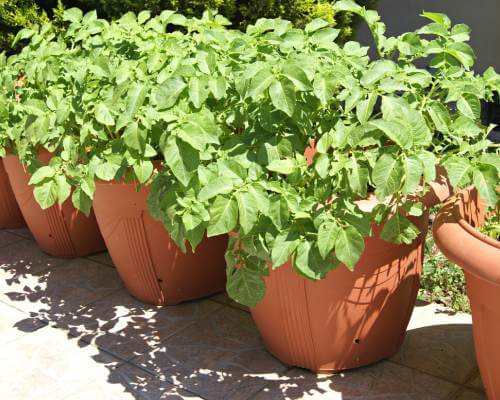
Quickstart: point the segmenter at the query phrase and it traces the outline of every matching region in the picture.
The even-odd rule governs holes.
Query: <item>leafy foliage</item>
[[[0,142],[13,148],[30,170],[37,200],[44,207],[71,199],[77,207],[89,213],[96,180],[131,179],[140,185],[151,184],[150,213],[162,221],[180,248],[186,250],[186,240],[194,250],[205,235],[232,234],[227,258],[228,290],[233,298],[252,307],[265,295],[265,275],[291,260],[295,272],[311,280],[321,279],[340,264],[353,270],[364,251],[364,238],[372,234],[372,224],[383,224],[382,239],[401,244],[410,243],[419,235],[410,218],[424,213],[419,198],[427,192],[429,182],[435,179],[436,166],[445,166],[454,187],[474,185],[492,207],[497,204],[498,154],[486,137],[491,127],[482,126],[477,106],[480,100],[490,100],[500,89],[500,77],[492,68],[478,76],[470,70],[475,56],[466,42],[470,31],[463,25],[454,25],[442,14],[423,13],[431,22],[414,32],[387,38],[378,14],[347,0],[335,2],[336,13],[351,12],[365,19],[373,32],[380,57],[370,61],[366,48],[353,41],[340,45],[334,41],[341,32],[325,20],[314,19],[299,30],[283,19],[260,19],[244,32],[228,29],[229,20],[208,10],[199,20],[166,10],[154,17],[148,12],[130,13],[111,23],[97,18],[96,13],[70,9],[63,14],[70,28],[59,36],[52,25],[21,31],[17,37],[31,40],[19,55],[2,61],[3,99]],[[36,155],[41,146],[55,154],[48,166],[41,166]],[[360,207],[359,199],[370,197],[375,208]],[[420,61],[430,59],[430,70],[417,67]],[[315,156],[305,157],[313,145]]]

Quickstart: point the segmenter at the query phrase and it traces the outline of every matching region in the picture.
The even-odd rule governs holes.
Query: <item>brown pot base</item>
[[[334,372],[368,365],[391,356],[397,352],[402,344],[416,299],[422,267],[425,232],[412,245],[399,246],[379,240],[380,227],[374,227],[376,236],[366,239],[366,250],[353,273],[341,265],[323,280],[315,282],[307,280],[294,272],[290,263],[272,271],[266,279],[267,290],[263,301],[250,311],[268,350],[285,364],[297,366],[318,372]],[[427,231],[428,214],[413,221],[423,232]]]
[[[26,225],[11,188],[8,176],[5,170],[2,159],[0,159],[0,229],[11,229],[22,228]]]
[[[105,250],[105,245],[99,230],[93,212],[88,218],[74,207],[69,199],[62,206],[56,205],[43,211],[34,198],[33,189],[29,184],[30,177],[25,170],[16,155],[7,155],[4,159],[5,168],[8,174],[12,189],[27,225],[40,248],[45,252],[53,256],[63,258],[73,258],[80,257]],[[48,163],[51,155],[47,152],[42,152],[39,157],[42,162]]]
[[[112,259],[128,291],[135,297],[144,302],[156,305],[173,305],[185,301],[207,296],[225,290],[225,264],[224,255],[227,245],[227,238],[223,236],[203,240],[194,254],[189,250],[185,255],[180,251],[165,229],[162,223],[152,218],[147,210],[148,187],[144,187],[137,191],[135,183],[111,182],[98,182],[94,203],[97,220]]]
[[[433,231],[436,244],[446,257],[464,269],[466,278],[467,290],[472,312],[474,341],[478,364],[488,399],[493,400],[500,400],[500,242],[484,235],[476,229],[484,223],[486,210],[485,204],[479,197],[476,190],[465,190],[450,201],[440,210],[434,222]]]

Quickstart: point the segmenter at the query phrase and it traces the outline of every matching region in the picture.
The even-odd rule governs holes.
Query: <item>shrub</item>
[[[143,0],[136,1],[132,0],[94,0],[88,1],[66,0],[65,4],[69,6],[76,6],[88,10],[95,8],[101,18],[111,19],[116,18],[128,11],[139,12],[143,10],[151,10],[153,15],[158,14],[165,9],[173,9],[187,16],[195,16],[200,17],[206,8],[216,9],[227,18],[231,20],[234,26],[243,30],[250,24],[254,23],[259,18],[280,18],[289,20],[297,26],[302,27],[313,18],[321,18],[333,24],[342,31],[338,37],[343,40],[353,36],[353,27],[359,20],[349,13],[344,13],[337,17],[333,5],[335,1],[321,0],[257,0],[253,1],[241,0]],[[357,3],[368,8],[374,8],[378,0],[358,0]]]
[[[31,0],[0,0],[0,52],[5,51],[12,51],[11,44],[17,31],[23,28],[46,22],[48,19],[47,14],[37,6],[36,2]]]

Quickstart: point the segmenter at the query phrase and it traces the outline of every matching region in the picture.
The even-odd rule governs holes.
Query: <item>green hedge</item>
[[[342,13],[337,20],[332,4],[336,1],[318,0],[256,0],[252,1],[244,0],[61,0],[38,0],[0,0],[0,51],[12,52],[11,44],[16,32],[24,27],[43,22],[50,18],[57,17],[62,8],[78,7],[85,11],[96,9],[100,18],[113,19],[128,11],[138,12],[145,9],[151,10],[154,15],[165,9],[175,9],[187,16],[200,16],[204,8],[214,8],[233,22],[235,26],[244,29],[259,18],[274,18],[279,17],[290,20],[298,26],[302,26],[312,19],[320,17],[330,22],[336,22],[337,27],[341,29],[340,40],[345,40],[353,36],[353,28],[358,22],[348,13]],[[373,9],[378,0],[356,0],[359,4]]]
[[[17,31],[25,27],[31,26],[36,23],[41,23],[48,20],[47,14],[33,1],[29,0],[0,0],[0,52],[4,50],[10,50],[12,41]]]

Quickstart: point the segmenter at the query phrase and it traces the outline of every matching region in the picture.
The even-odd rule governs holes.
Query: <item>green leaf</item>
[[[64,10],[63,17],[63,21],[68,21],[73,23],[77,23],[81,21],[83,17],[83,14],[81,10],[75,7],[72,8]]]
[[[271,71],[271,70],[267,68],[263,68],[257,72],[250,82],[249,89],[249,94],[252,98],[256,99],[267,89],[268,89],[271,84],[274,80],[274,76]]]
[[[139,183],[143,184],[147,182],[153,173],[154,167],[152,162],[147,160],[139,160],[133,165],[133,169]]]
[[[166,163],[170,168],[177,179],[186,187],[193,176],[193,172],[198,168],[199,162],[199,153],[188,144],[172,136],[167,139],[166,147],[163,150],[164,158]]]
[[[351,169],[349,175],[349,184],[354,193],[358,194],[362,197],[365,197],[367,193],[367,187],[369,175],[368,169],[360,166],[354,156],[351,160]]]
[[[316,18],[306,24],[305,29],[306,32],[314,32],[322,28],[326,27],[330,25],[329,22],[328,22],[323,19],[319,18]]]
[[[76,208],[81,211],[86,215],[89,217],[92,206],[92,201],[90,197],[79,188],[76,188],[72,195],[72,202],[75,208]]]
[[[56,175],[55,179],[57,186],[57,202],[61,205],[70,197],[72,189],[71,185],[68,182],[65,176],[63,175]]]
[[[322,179],[324,179],[328,176],[330,165],[330,160],[327,154],[320,154],[320,155],[316,157],[314,164],[314,168],[318,174]]]
[[[254,307],[261,302],[265,294],[265,284],[263,278],[256,272],[246,267],[242,267],[238,268],[235,268],[231,274],[228,274],[226,288],[228,295],[233,299],[239,303],[250,307]]]
[[[288,159],[278,160],[273,160],[267,167],[268,170],[282,174],[287,175],[288,175],[294,172],[296,167],[295,160],[291,159],[286,158]]]
[[[319,30],[318,30],[312,35],[310,39],[311,43],[321,46],[321,45],[328,46],[334,43],[335,39],[339,36],[340,30],[332,28],[324,28]]]
[[[193,76],[189,82],[189,98],[192,103],[196,108],[200,108],[205,102],[208,97],[209,92],[207,86],[203,80]]]
[[[272,268],[275,269],[279,267],[288,262],[292,254],[295,250],[299,244],[299,237],[297,233],[287,229],[280,232],[276,237],[273,243],[271,251]]]
[[[112,115],[109,109],[103,102],[97,104],[95,111],[95,116],[97,121],[104,125],[111,126],[113,126],[115,123],[114,117]]]
[[[457,107],[460,113],[473,120],[478,120],[481,115],[481,105],[479,99],[474,95],[468,93],[464,93],[457,102]]]
[[[215,201],[210,208],[210,221],[207,230],[207,235],[210,237],[227,233],[233,231],[237,225],[238,215],[238,206],[237,202],[234,198],[220,195],[215,199]]]
[[[348,227],[339,229],[335,243],[335,255],[348,269],[352,271],[359,260],[364,251],[365,245],[363,237],[355,228],[348,226]]]
[[[218,144],[219,142],[220,129],[216,123],[213,115],[207,110],[198,113],[189,115],[188,121],[182,124],[177,132],[180,138],[191,145],[194,148],[203,152],[208,144]]]
[[[29,183],[29,185],[34,185],[38,184],[47,179],[48,179],[52,178],[55,174],[55,170],[50,166],[43,166],[35,171],[35,172],[31,177]]]
[[[331,254],[334,248],[336,241],[338,233],[339,235],[340,229],[338,225],[332,221],[327,220],[323,222],[320,226],[318,230],[318,238],[317,242],[319,251],[322,258],[324,259]]]
[[[220,194],[228,194],[232,192],[233,188],[233,184],[232,179],[222,176],[211,181],[206,185],[202,187],[198,195],[198,199],[201,201],[206,201]]]
[[[327,74],[320,74],[315,77],[313,85],[313,91],[316,97],[320,100],[323,105],[326,105],[333,95],[336,85],[336,81],[331,75]]]
[[[125,143],[128,147],[141,153],[144,153],[146,144],[146,132],[138,127],[138,123],[134,121],[127,126],[123,135],[123,139]]]
[[[422,176],[424,172],[424,168],[421,159],[414,155],[410,155],[405,158],[403,162],[405,177],[403,188],[403,194],[407,195],[415,193],[417,188],[420,183]]]
[[[141,83],[134,83],[129,91],[128,90],[126,113],[130,118],[134,118],[138,110],[144,103],[148,90],[147,86],[146,86]]]
[[[398,213],[393,214],[389,220],[385,223],[381,233],[381,237],[383,240],[397,244],[411,244],[418,236],[420,232],[419,232],[418,228],[407,219]]]
[[[465,158],[457,156],[449,159],[444,163],[448,176],[449,181],[453,187],[462,187],[468,184],[470,181],[471,166],[469,161]]]
[[[179,97],[186,87],[187,86],[183,79],[179,77],[173,77],[169,78],[153,91],[152,96],[155,104],[161,109],[166,109],[170,108],[176,104]]]
[[[367,99],[359,102],[356,107],[356,113],[357,117],[361,124],[365,124],[368,120],[372,114],[378,96],[375,92],[371,92]]]
[[[393,61],[387,60],[376,61],[371,64],[370,68],[364,73],[360,81],[361,84],[366,87],[370,87],[387,75],[390,75],[396,72],[396,65]]]
[[[35,199],[42,209],[48,209],[56,203],[58,192],[57,184],[54,180],[50,180],[40,185],[35,187],[33,192]]]
[[[423,171],[424,177],[427,182],[433,182],[436,178],[436,159],[435,155],[431,152],[425,150],[421,150],[417,155],[421,161],[424,169]]]
[[[482,165],[473,170],[473,181],[474,185],[477,189],[482,199],[491,207],[497,206],[497,189],[499,185],[499,177],[498,172],[495,167]]]
[[[115,179],[116,175],[120,168],[120,165],[115,164],[111,162],[105,161],[100,163],[96,166],[95,173],[98,178],[103,180],[106,181],[110,181],[114,179]]]
[[[330,256],[327,261],[321,257],[317,248],[312,246],[310,242],[305,240],[301,240],[296,250],[295,256],[293,260],[294,271],[311,280],[319,280],[324,278],[328,272],[337,265],[332,262]]]
[[[437,130],[444,133],[449,133],[449,127],[451,124],[451,118],[448,110],[444,105],[439,102],[433,102],[428,109],[429,114]]]
[[[468,44],[460,42],[455,42],[447,46],[445,51],[459,61],[463,65],[468,68],[473,67],[474,63],[476,57],[473,50]]]
[[[394,121],[389,121],[381,119],[371,120],[370,124],[381,131],[390,139],[399,146],[403,148],[407,148],[411,147],[412,143],[412,139],[404,125],[398,122]]]
[[[250,193],[246,192],[236,192],[236,197],[238,205],[239,215],[239,221],[242,229],[244,233],[250,232],[257,221],[258,217],[259,207],[254,198]]]
[[[445,27],[445,28],[449,28],[451,26],[451,22],[448,16],[442,13],[426,12],[424,12],[420,15],[431,20]]]
[[[295,63],[289,62],[284,65],[282,69],[282,73],[294,84],[296,89],[300,91],[307,91],[311,89],[311,84],[306,74],[303,69],[298,66]]]
[[[292,84],[284,81],[276,81],[271,84],[269,89],[269,93],[271,100],[275,108],[284,112],[290,117],[294,114],[296,100],[295,91]]]
[[[208,84],[210,90],[215,98],[215,99],[219,100],[225,97],[227,88],[227,84],[226,80],[223,76],[219,76],[214,79],[210,79]]]
[[[401,186],[403,175],[403,169],[400,161],[390,154],[385,153],[377,160],[372,172],[372,179],[376,189],[377,198],[381,200],[390,195],[398,191]]]

